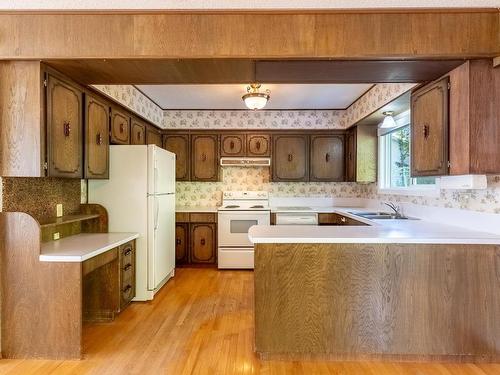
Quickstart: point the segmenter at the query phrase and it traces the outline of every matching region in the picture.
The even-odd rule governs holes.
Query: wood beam
[[[79,58],[322,58],[346,59],[457,58],[495,57],[500,54],[499,9],[494,9],[452,11],[420,10],[357,12],[259,12],[209,12],[115,13],[0,13],[0,59]]]

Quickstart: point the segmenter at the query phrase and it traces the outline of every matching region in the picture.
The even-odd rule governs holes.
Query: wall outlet
[[[60,238],[60,234],[59,232],[55,232],[53,235],[53,240],[59,240]]]
[[[59,217],[63,216],[63,205],[61,204],[57,204],[56,207],[56,216]]]

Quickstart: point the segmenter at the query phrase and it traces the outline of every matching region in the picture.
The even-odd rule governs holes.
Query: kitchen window
[[[384,194],[409,195],[434,196],[439,196],[439,191],[435,177],[422,177],[412,178],[410,175],[410,162],[411,142],[410,115],[409,110],[393,118],[397,124],[393,128],[385,129],[379,128],[378,132],[379,136],[379,181],[378,192]]]

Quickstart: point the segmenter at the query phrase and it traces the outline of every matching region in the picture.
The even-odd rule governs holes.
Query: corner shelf
[[[95,219],[101,216],[98,214],[75,214],[73,215],[67,215],[59,217],[53,217],[40,220],[39,223],[41,228],[47,228],[59,225],[67,224],[69,223],[85,221]]]

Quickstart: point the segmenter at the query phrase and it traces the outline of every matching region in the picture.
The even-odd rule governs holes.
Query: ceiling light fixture
[[[254,110],[258,110],[264,108],[270,98],[270,90],[266,90],[265,92],[259,92],[261,85],[259,84],[250,84],[247,88],[247,94],[243,95],[242,98],[247,108]]]
[[[394,112],[392,111],[384,111],[382,114],[385,116],[383,121],[381,125],[380,124],[380,128],[391,128],[396,126],[396,123],[393,116]]]

